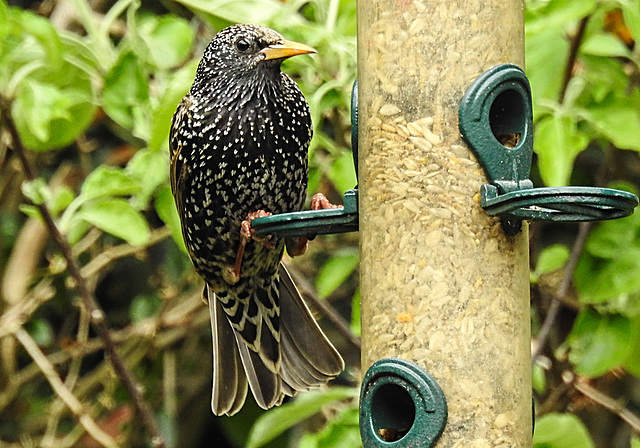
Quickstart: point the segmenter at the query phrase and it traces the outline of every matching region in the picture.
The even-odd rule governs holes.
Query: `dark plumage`
[[[307,178],[307,150],[312,134],[309,108],[297,85],[279,69],[286,57],[314,52],[312,48],[286,40],[273,30],[255,25],[235,25],[220,31],[209,44],[199,65],[193,86],[174,114],[170,137],[172,189],[180,216],[185,243],[197,271],[206,282],[204,294],[209,304],[212,325],[214,370],[212,409],[215,414],[234,414],[243,406],[247,390],[247,379],[258,404],[265,409],[280,404],[286,395],[318,386],[335,377],[344,367],[342,358],[320,330],[281,263],[285,242],[279,237],[260,242],[250,237],[248,222],[253,216],[299,211],[305,201]],[[239,232],[245,220],[244,239]]]

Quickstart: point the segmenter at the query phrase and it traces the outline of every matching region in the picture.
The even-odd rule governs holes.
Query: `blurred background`
[[[310,150],[309,193],[323,192],[333,203],[341,203],[343,193],[357,185],[350,145],[350,91],[356,76],[356,3],[351,0],[74,0],[0,1],[0,106],[11,114],[35,177],[32,181],[12,142],[6,118],[0,129],[0,447],[153,446],[130,397],[105,355],[104,342],[90,326],[91,316],[79,298],[75,280],[57,242],[49,235],[36,204],[47,208],[68,244],[90,291],[105,312],[106,322],[127,368],[142,386],[142,393],[168,447],[358,447],[359,313],[357,233],[317,237],[303,257],[285,260],[323,328],[345,358],[348,368],[327,390],[305,394],[272,411],[260,411],[250,395],[241,413],[229,419],[211,415],[211,343],[208,310],[200,298],[202,285],[185,252],[168,182],[168,135],[173,111],[190,86],[202,52],[215,33],[234,22],[266,24],[288,38],[317,48],[319,55],[287,60],[282,69],[296,80],[310,104],[315,131]],[[640,212],[628,218],[594,225],[540,224],[531,225],[532,350],[538,354],[534,364],[534,395],[538,413],[534,447],[640,447]],[[640,0],[526,0],[526,71],[533,88],[536,162],[532,179],[537,186],[580,185],[612,186],[637,193],[640,182],[640,54],[636,41],[640,34]]]

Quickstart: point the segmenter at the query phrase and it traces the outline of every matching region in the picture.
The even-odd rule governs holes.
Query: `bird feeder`
[[[291,213],[256,219],[251,225],[258,235],[302,236],[360,230],[363,383],[360,396],[360,426],[364,448],[440,448],[530,447],[532,432],[529,291],[528,227],[523,220],[584,221],[628,216],[639,202],[634,195],[616,190],[581,187],[534,188],[530,178],[533,135],[530,87],[522,68],[524,61],[523,0],[503,0],[452,2],[445,0],[370,0],[358,3],[358,82],[352,97],[352,137],[359,187],[346,193],[343,208]]]
[[[524,66],[523,2],[519,0],[478,2],[374,0],[358,3],[359,164],[362,324],[362,365],[365,370],[382,358],[399,358],[413,362],[430,375],[444,392],[448,416],[439,440],[412,446],[465,447],[531,447],[531,397],[528,233],[526,223],[518,234],[508,237],[502,229],[500,220],[489,216],[481,207],[479,190],[488,180],[476,157],[462,139],[458,127],[458,111],[462,97],[474,80],[490,67],[506,62]],[[372,425],[363,429],[375,433],[370,446],[408,446],[403,439],[411,436],[412,426],[393,428]]]

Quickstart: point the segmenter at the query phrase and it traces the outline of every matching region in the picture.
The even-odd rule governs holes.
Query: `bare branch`
[[[636,433],[640,434],[640,417],[636,415],[627,408],[619,401],[609,396],[588,384],[587,380],[579,377],[572,383],[576,390],[577,390],[590,399],[617,415],[630,426]]]
[[[574,273],[579,259],[592,226],[590,222],[580,223],[578,234],[572,248],[571,254],[566,266],[562,280],[557,290],[553,296],[551,304],[536,340],[536,348],[532,355],[532,363],[534,363],[538,357],[543,352],[560,311],[562,307],[562,300],[567,294],[571,286]]]
[[[567,62],[564,73],[559,96],[559,102],[562,103],[565,97],[569,82],[573,76],[573,72],[579,49],[583,39],[586,26],[591,16],[587,14],[580,22],[577,30],[571,40]]]
[[[55,222],[51,213],[45,204],[34,204],[38,209],[53,239],[66,261],[69,274],[74,280],[76,289],[91,318],[91,322],[93,327],[103,341],[107,356],[120,380],[132,399],[135,407],[151,439],[153,446],[161,448],[166,446],[148,404],[142,395],[141,390],[132,374],[126,367],[123,360],[118,354],[105,321],[105,313],[89,290],[86,280],[81,273],[80,268],[73,255],[71,246],[61,233]],[[36,178],[35,171],[27,156],[27,152],[23,145],[11,114],[11,103],[5,98],[0,98],[0,111],[2,119],[10,134],[13,142],[13,148],[22,163],[26,179],[32,181]]]
[[[171,233],[167,226],[162,228],[153,230],[148,241],[143,246],[133,246],[129,244],[122,244],[111,247],[104,251],[82,267],[81,272],[86,279],[98,274],[112,263],[118,259],[134,255],[141,252],[146,248],[154,245],[167,238]]]
[[[20,328],[15,332],[15,336],[41,370],[58,397],[60,397],[78,419],[89,434],[96,440],[104,446],[108,448],[118,448],[119,446],[109,435],[102,431],[97,424],[85,410],[82,404],[64,384],[58,375],[53,366],[39,348],[34,340],[24,329]]]

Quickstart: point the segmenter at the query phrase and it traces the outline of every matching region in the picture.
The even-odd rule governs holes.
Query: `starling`
[[[265,409],[281,404],[284,397],[322,385],[339,374],[344,368],[343,360],[318,326],[281,262],[285,246],[285,239],[274,237],[260,239],[253,236],[250,223],[253,218],[301,210],[305,201],[307,181],[307,150],[312,134],[309,107],[295,82],[280,70],[281,61],[292,56],[317,52],[311,47],[284,39],[279,33],[261,26],[245,24],[231,26],[219,32],[208,45],[198,67],[194,83],[174,114],[170,136],[171,164],[171,184],[181,222],[185,243],[196,270],[205,281],[204,295],[210,309],[213,343],[213,370],[212,411],[217,415],[233,415],[243,406],[249,385],[259,406]]]

